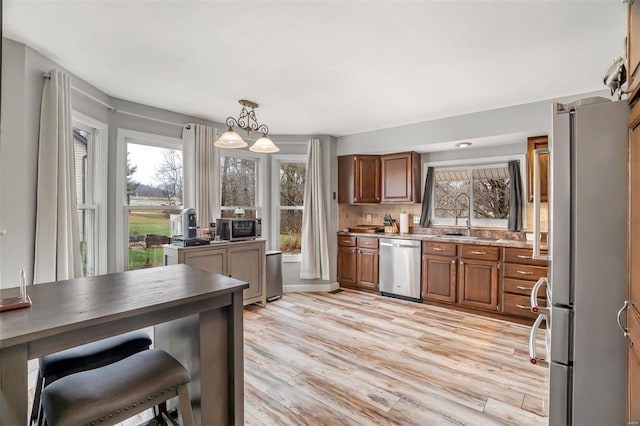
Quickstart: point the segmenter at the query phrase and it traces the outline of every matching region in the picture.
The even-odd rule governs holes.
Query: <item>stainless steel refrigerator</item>
[[[628,135],[626,122],[629,111],[626,101],[613,102],[603,98],[589,98],[570,104],[553,103],[552,130],[549,146],[550,177],[549,228],[549,256],[551,311],[549,422],[551,426],[625,425],[626,395],[626,341],[617,328],[616,313],[625,300],[627,272],[628,210]],[[540,231],[539,197],[534,202],[534,230],[537,235]],[[539,252],[539,238],[534,234],[534,252]]]

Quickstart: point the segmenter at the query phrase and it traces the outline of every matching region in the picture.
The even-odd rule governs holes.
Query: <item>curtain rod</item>
[[[145,119],[179,127],[187,126],[187,124],[184,124],[161,119],[156,118],[140,114],[130,112],[122,110],[118,110],[111,105],[84,91],[72,85],[71,89],[76,92],[104,106],[111,111],[123,114]],[[50,79],[50,73],[43,73],[44,78]]]

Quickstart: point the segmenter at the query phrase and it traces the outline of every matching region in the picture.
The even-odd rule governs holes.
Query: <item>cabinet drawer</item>
[[[447,243],[429,242],[423,242],[422,247],[422,254],[425,255],[427,254],[441,256],[456,256],[456,244]]]
[[[533,287],[536,282],[509,278],[504,278],[504,293],[512,293],[526,296],[530,296]],[[541,286],[538,294],[540,298],[546,298],[546,284]]]
[[[350,236],[338,236],[338,245],[341,246],[349,246],[351,247],[356,246],[356,237]]]
[[[483,246],[468,245],[464,244],[466,245],[461,245],[461,258],[482,260],[497,261],[499,258],[499,247]]]
[[[378,238],[359,237],[357,240],[357,246],[361,248],[367,248],[376,249],[378,248],[379,240]]]
[[[507,314],[513,315],[533,318],[537,318],[538,314],[534,313],[530,311],[530,297],[505,293],[503,297],[503,312]],[[539,298],[538,302],[540,306],[546,306],[545,300]]]
[[[547,260],[534,260],[532,257],[533,251],[530,249],[506,248],[505,251],[505,262],[512,263],[518,263],[531,265],[542,266],[547,266]]]
[[[504,274],[505,278],[507,277],[531,281],[537,281],[540,277],[547,276],[547,268],[545,267],[526,265],[521,264],[505,263],[505,270]]]

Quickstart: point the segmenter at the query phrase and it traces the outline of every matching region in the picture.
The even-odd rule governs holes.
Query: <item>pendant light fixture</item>
[[[267,137],[269,130],[265,124],[259,124],[254,110],[260,106],[256,103],[248,100],[238,100],[242,107],[239,118],[229,117],[225,120],[229,129],[221,135],[214,145],[222,148],[242,148],[248,145],[239,134],[232,129],[235,127],[239,127],[247,132],[247,136],[254,132],[261,132],[262,136],[248,149],[251,151],[261,153],[271,153],[278,152],[279,148]]]

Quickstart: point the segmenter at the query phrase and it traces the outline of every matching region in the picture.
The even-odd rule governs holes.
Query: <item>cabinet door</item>
[[[456,257],[422,256],[422,295],[423,299],[439,301],[452,302],[456,302]]]
[[[356,283],[356,274],[357,264],[356,247],[339,247],[338,252],[338,280],[340,284],[353,285]]]
[[[382,186],[382,202],[420,202],[420,197],[419,193],[420,183],[419,157],[417,153],[409,152],[404,153],[394,154],[381,156]]]
[[[462,259],[459,263],[459,275],[458,290],[459,288],[458,300],[461,305],[492,310],[498,310],[498,263],[493,261],[486,261],[466,259]]]
[[[379,203],[381,195],[380,185],[381,179],[380,160],[380,156],[354,156],[355,162],[354,185],[354,203]]]
[[[533,172],[534,150],[546,148],[548,147],[548,137],[546,136],[528,137],[527,166],[528,164],[528,188],[529,202],[533,202]],[[549,155],[541,155],[540,160],[540,167],[541,199],[542,202],[548,202],[548,197],[547,182],[549,166]]]
[[[378,291],[379,256],[378,250],[366,249],[357,249],[357,263],[356,272],[357,280],[356,284],[361,287]]]
[[[215,250],[208,250],[184,253],[184,263],[210,272],[226,275],[226,257],[227,249],[219,249]]]
[[[264,260],[260,246],[252,245],[248,246],[231,247],[227,249],[228,254],[227,265],[227,271],[229,276],[249,283],[249,288],[244,290],[244,299],[247,299],[261,296],[262,292],[262,285],[261,266]]]
[[[636,102],[631,111],[631,123],[629,131],[629,153],[630,157],[629,178],[630,201],[629,222],[629,263],[628,295],[629,305],[627,312],[627,323],[629,340],[627,381],[628,387],[628,423],[640,422],[640,306],[640,102]],[[635,0],[634,4],[640,4],[639,0]],[[638,17],[640,23],[640,11]]]

